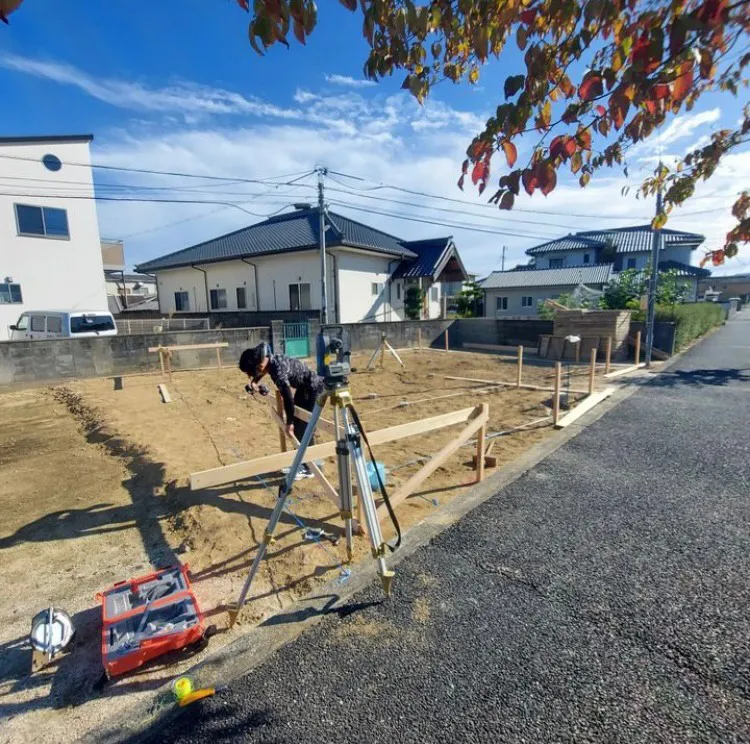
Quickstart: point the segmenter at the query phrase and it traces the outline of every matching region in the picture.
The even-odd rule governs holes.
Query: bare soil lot
[[[305,542],[301,525],[319,526],[339,535],[343,528],[337,512],[313,479],[298,484],[267,561],[258,576],[241,624],[227,631],[224,604],[236,598],[276,498],[279,473],[234,485],[194,492],[187,486],[190,473],[279,452],[278,430],[272,420],[273,397],[251,399],[243,392],[244,378],[233,367],[219,370],[176,373],[167,383],[173,403],[162,404],[157,388],[159,375],[124,376],[120,387],[111,379],[96,379],[0,395],[0,582],[0,741],[71,741],[121,710],[145,711],[146,693],[167,682],[199,658],[179,655],[112,682],[100,693],[93,687],[101,671],[99,652],[99,609],[95,594],[113,583],[179,561],[189,563],[201,607],[220,630],[207,653],[312,589],[316,583],[344,576],[345,544]],[[404,354],[405,371],[390,357],[382,370],[352,375],[351,386],[355,404],[368,431],[485,403],[490,404],[489,432],[500,432],[547,415],[550,392],[509,388],[487,390],[484,384],[444,379],[448,375],[489,380],[515,381],[515,361],[503,357],[457,352],[413,351]],[[471,447],[463,447],[396,511],[404,530],[454,498],[475,482]],[[30,651],[26,642],[31,617],[50,602],[72,613],[79,632],[75,648],[42,671],[30,676]],[[424,461],[457,435],[460,425],[375,448],[376,457],[385,463],[391,489],[406,481]],[[531,429],[498,438],[494,448],[500,467],[549,434],[549,427]],[[524,383],[552,385],[552,369],[524,367]],[[369,542],[357,539],[355,561],[369,558]],[[336,485],[335,461],[325,461],[326,476]],[[364,369],[366,355],[354,360]]]

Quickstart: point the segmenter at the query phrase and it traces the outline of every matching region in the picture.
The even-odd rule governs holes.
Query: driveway
[[[382,602],[379,587],[373,586],[218,696],[188,709],[170,728],[153,733],[159,742],[386,742],[750,742],[750,463],[747,428],[750,417],[750,314],[748,310],[687,354],[676,368],[652,381],[398,567],[394,597]]]

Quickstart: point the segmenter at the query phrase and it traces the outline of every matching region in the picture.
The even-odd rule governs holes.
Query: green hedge
[[[724,308],[719,304],[711,302],[702,302],[698,303],[688,303],[671,306],[658,306],[656,312],[656,321],[674,322],[676,326],[675,331],[675,351],[679,350],[693,340],[701,336],[717,325],[723,323],[725,316]]]

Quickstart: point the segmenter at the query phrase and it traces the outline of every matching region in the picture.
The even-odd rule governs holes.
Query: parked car
[[[61,338],[75,338],[117,335],[117,328],[112,314],[106,311],[40,311],[23,312],[15,325],[10,326],[11,336],[11,341],[26,340],[39,340]]]

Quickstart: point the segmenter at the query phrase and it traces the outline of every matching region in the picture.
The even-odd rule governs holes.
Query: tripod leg
[[[380,350],[380,346],[378,346],[373,353],[366,367],[366,371],[370,369]]]
[[[339,417],[338,408],[334,408],[334,421],[336,445],[337,463],[339,478],[339,492],[341,500],[341,516],[345,524],[347,555],[348,561],[351,562],[353,555],[353,500],[350,458],[345,436],[342,439],[342,432]]]
[[[315,406],[284,484],[280,488],[280,492],[257,552],[236,604],[229,607],[230,628],[234,625],[240,612],[246,601],[252,583],[266,554],[269,545],[274,542],[273,534],[278,524],[291,491],[298,471],[303,461],[308,446],[314,435],[326,399],[322,398]]]
[[[385,560],[387,547],[382,537],[374,498],[360,442],[360,433],[350,420],[348,412],[345,407],[342,412],[343,425],[351,459],[354,465],[359,492],[359,499],[363,507],[368,534],[371,542],[373,554],[378,563],[378,569],[385,594],[390,595],[394,572],[388,569]]]

